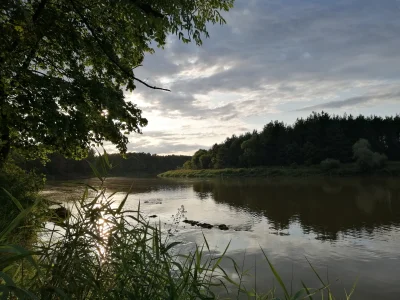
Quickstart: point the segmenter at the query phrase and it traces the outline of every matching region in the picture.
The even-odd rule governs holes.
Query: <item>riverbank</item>
[[[324,170],[319,165],[309,166],[289,166],[267,167],[243,168],[208,169],[192,170],[184,169],[172,170],[159,174],[158,177],[169,178],[203,178],[226,177],[299,177],[322,176],[335,176],[339,177],[360,176],[400,176],[400,162],[390,162],[383,168],[367,174],[360,171],[357,165],[353,163],[349,164],[341,164],[340,167],[332,170]]]

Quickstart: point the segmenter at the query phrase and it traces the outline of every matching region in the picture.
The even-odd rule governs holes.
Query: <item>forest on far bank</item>
[[[400,161],[400,115],[383,117],[375,116],[368,117],[360,115],[356,117],[346,114],[342,116],[332,115],[325,112],[318,113],[313,112],[309,117],[297,119],[293,125],[287,125],[282,122],[276,121],[266,124],[261,131],[248,132],[239,136],[233,135],[220,144],[215,144],[209,149],[200,149],[183,165],[183,169],[211,169],[234,168],[247,168],[261,166],[287,166],[325,164],[328,168],[335,167],[342,163],[357,162],[363,170],[372,169],[381,167],[388,161]]]
[[[375,116],[330,115],[326,112],[313,113],[306,118],[297,119],[293,125],[288,125],[278,121],[272,121],[265,125],[261,131],[248,132],[239,136],[233,135],[220,144],[214,144],[209,150],[201,149],[195,152],[193,156],[175,155],[161,155],[146,153],[127,153],[124,157],[120,154],[107,154],[112,165],[109,176],[153,176],[171,170],[181,169],[196,170],[204,169],[249,168],[267,166],[307,166],[321,164],[322,168],[327,170],[338,168],[340,164],[356,162],[363,171],[371,171],[385,166],[388,161],[400,161],[400,115],[383,117]],[[85,160],[69,159],[58,153],[48,155],[48,161],[44,164],[39,160],[30,161],[13,155],[15,163],[26,170],[33,170],[46,175],[48,179],[68,179],[93,176],[93,172],[88,162],[96,163],[98,157],[92,149]]]
[[[161,155],[146,153],[127,152],[125,157],[118,153],[112,154],[107,154],[109,160],[112,166],[108,176],[152,176],[165,171],[178,168],[186,161],[191,158],[190,156],[176,155]],[[18,166],[26,170],[35,170],[35,172],[44,174],[49,179],[71,179],[83,177],[90,177],[94,176],[93,171],[89,163],[96,165],[100,157],[95,155],[95,151],[91,149],[87,158],[83,160],[69,159],[58,153],[49,154],[47,163],[43,163],[39,160],[30,161],[17,156],[12,157]]]

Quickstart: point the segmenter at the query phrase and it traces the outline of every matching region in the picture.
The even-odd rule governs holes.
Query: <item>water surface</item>
[[[226,180],[216,179],[208,180],[111,178],[106,180],[109,191],[119,191],[114,198],[121,199],[129,190],[129,196],[125,207],[135,210],[140,202],[144,215],[158,215],[153,220],[170,229],[174,239],[180,240],[187,249],[192,249],[196,244],[203,245],[203,232],[211,247],[217,252],[222,252],[230,241],[228,254],[239,262],[253,276],[246,279],[246,287],[264,291],[276,284],[259,248],[265,251],[286,282],[293,282],[293,289],[299,289],[301,279],[309,286],[318,286],[318,281],[306,261],[306,256],[321,274],[324,280],[328,278],[332,288],[341,300],[345,288],[348,292],[358,277],[358,283],[354,299],[400,299],[400,212],[400,182],[396,179],[366,179],[361,178],[329,179],[232,179]],[[185,218],[215,225],[226,224],[230,230],[222,231],[217,228],[205,229],[180,222],[176,225],[172,225],[178,210],[183,207],[185,212],[181,220]],[[56,186],[47,192],[65,191],[65,187]]]

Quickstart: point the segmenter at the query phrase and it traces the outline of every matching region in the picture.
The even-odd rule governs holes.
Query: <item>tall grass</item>
[[[14,245],[7,244],[8,236],[32,210],[36,204],[26,209],[21,208],[21,212],[0,234],[0,265],[5,266],[0,273],[0,296],[4,299],[191,299],[218,299],[218,293],[230,286],[236,289],[235,297],[247,297],[253,299],[277,299],[275,287],[262,296],[255,290],[247,290],[242,284],[242,279],[246,275],[235,261],[231,260],[240,281],[234,281],[220,265],[223,260],[229,259],[226,254],[229,243],[221,255],[213,255],[205,237],[203,246],[197,246],[193,252],[182,254],[179,250],[179,243],[171,241],[161,229],[161,225],[152,225],[140,212],[140,207],[135,211],[125,210],[124,205],[127,200],[128,194],[120,201],[114,200],[114,195],[107,192],[104,172],[93,169],[100,182],[99,187],[87,186],[81,198],[74,203],[73,212],[67,220],[58,220],[54,226],[43,228],[40,241],[29,249]],[[311,298],[321,292],[328,291],[329,299],[334,299],[328,285],[316,274],[321,280],[322,287],[318,289],[307,288],[304,284],[302,289],[291,295],[267,256],[264,256],[283,292],[284,299],[302,299]],[[106,154],[100,169],[104,170],[110,167]],[[14,198],[15,206],[19,206],[18,200]]]
[[[211,288],[220,285],[222,276],[215,271],[219,268],[220,258],[205,257],[204,248],[198,248],[191,254],[173,254],[172,248],[178,246],[176,242],[168,243],[168,235],[163,235],[159,226],[152,226],[140,212],[140,207],[135,211],[123,210],[127,196],[120,202],[113,201],[113,194],[109,195],[104,185],[104,177],[95,171],[101,180],[100,188],[88,186],[80,200],[74,203],[73,214],[64,221],[60,220],[53,228],[43,229],[41,242],[33,247],[33,252],[14,245],[1,245],[0,250],[3,254],[1,261],[8,264],[0,274],[1,281],[0,292],[5,299],[12,296],[33,299],[187,299],[208,299],[216,297]],[[5,241],[8,235],[31,210],[26,208],[1,234],[0,241]],[[26,276],[29,268],[29,277]]]

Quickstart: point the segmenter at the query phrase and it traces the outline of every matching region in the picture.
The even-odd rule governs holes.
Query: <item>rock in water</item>
[[[53,211],[58,218],[62,219],[66,219],[69,215],[69,210],[66,208],[62,206],[60,206],[60,207],[53,210]]]
[[[187,219],[182,222],[186,223],[192,225],[192,226],[197,225],[198,225],[199,222],[197,221],[191,220],[187,220]]]
[[[213,225],[206,223],[198,223],[197,225],[203,228],[212,229],[213,227]]]
[[[229,230],[228,226],[224,224],[222,224],[217,227],[221,230]]]

